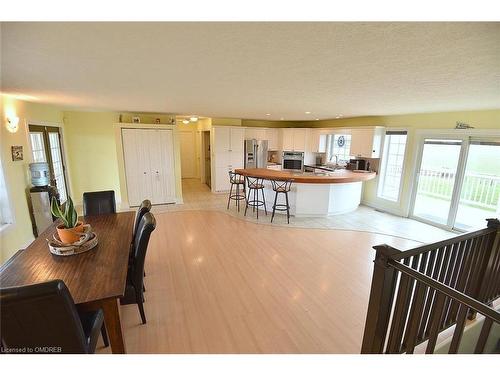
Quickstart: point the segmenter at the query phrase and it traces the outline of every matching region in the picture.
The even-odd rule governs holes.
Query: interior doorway
[[[202,183],[205,183],[211,189],[211,152],[210,135],[210,131],[202,131],[202,152],[203,156],[202,171],[203,169],[202,178]]]
[[[181,160],[181,178],[194,178],[199,177],[197,172],[196,157],[197,154],[196,149],[196,132],[188,130],[190,131],[180,131],[180,138]]]

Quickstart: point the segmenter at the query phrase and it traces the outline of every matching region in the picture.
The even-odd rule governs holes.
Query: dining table
[[[120,299],[124,294],[125,290],[130,248],[134,218],[134,212],[123,212],[119,213],[86,216],[82,218],[83,223],[90,225],[98,240],[97,246],[85,252],[73,255],[63,256],[54,255],[49,251],[48,240],[52,239],[57,227],[62,221],[57,220],[44,231],[25,249],[0,270],[0,284],[2,288],[6,287],[27,285],[57,279],[63,280],[69,290],[78,309],[87,310],[103,309],[105,326],[107,330],[112,353],[126,353],[124,340],[120,317]]]

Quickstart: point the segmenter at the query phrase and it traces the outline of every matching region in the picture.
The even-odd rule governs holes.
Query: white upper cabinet
[[[282,128],[282,151],[294,151],[305,152],[307,144],[307,137],[308,129],[304,128]]]
[[[308,137],[308,147],[307,151],[309,152],[318,153],[322,153],[326,152],[326,146],[327,134],[324,133],[324,130],[320,129],[308,129],[309,133],[307,139]]]
[[[245,129],[245,139],[252,139],[263,140],[267,139],[266,136],[266,129],[264,128],[250,127]]]
[[[277,151],[279,148],[279,130],[276,128],[269,128],[265,130],[265,138],[263,138],[268,140],[268,150],[271,151]]]
[[[229,150],[233,152],[241,152],[243,158],[244,145],[245,129],[241,128],[231,128],[230,131],[230,141]]]
[[[382,141],[384,131],[384,127],[374,127],[370,128],[351,129],[351,139],[350,154],[357,157],[372,158],[380,158],[381,153]]]

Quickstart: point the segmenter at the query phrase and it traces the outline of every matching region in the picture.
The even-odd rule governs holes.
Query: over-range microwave
[[[285,170],[303,171],[304,167],[304,153],[302,152],[297,152],[285,151],[283,152],[282,163],[282,169]]]

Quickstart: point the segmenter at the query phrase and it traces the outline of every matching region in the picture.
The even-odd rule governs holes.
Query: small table
[[[49,250],[46,239],[52,238],[60,221],[55,222],[41,234],[4,269],[0,272],[0,285],[4,287],[25,285],[59,279],[64,281],[78,307],[83,310],[102,308],[111,346],[112,353],[125,353],[125,347],[120,319],[119,306],[119,298],[124,295],[134,216],[132,211],[123,213],[109,214],[84,217],[83,221],[91,225],[99,240],[97,247],[85,253],[65,257],[52,255]]]

